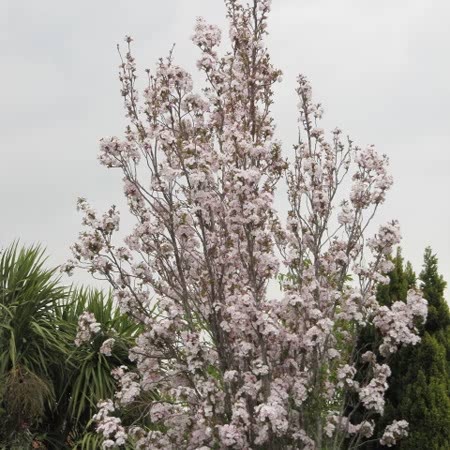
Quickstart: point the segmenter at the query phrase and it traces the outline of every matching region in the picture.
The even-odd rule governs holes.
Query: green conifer
[[[381,435],[385,427],[395,419],[403,419],[409,421],[409,436],[392,448],[404,450],[450,450],[450,313],[444,294],[446,283],[438,271],[438,259],[428,247],[425,251],[423,269],[419,276],[419,286],[428,302],[429,311],[426,323],[419,328],[422,340],[418,345],[401,348],[389,361],[392,373],[389,379],[389,388],[386,394],[385,414],[377,420],[376,435]],[[408,290],[418,283],[410,262],[405,265],[399,249],[393,259],[394,267],[389,276],[391,282],[378,288],[378,300],[380,304],[389,305],[398,300],[405,301]],[[360,344],[368,348],[375,348],[378,337],[374,329],[364,329],[360,336]],[[362,445],[365,450],[384,449],[377,441]]]
[[[421,330],[422,340],[417,346],[409,349],[404,349],[400,352],[398,370],[393,371],[392,379],[396,381],[397,389],[402,389],[396,393],[398,401],[397,407],[394,413],[408,421],[410,430],[408,438],[401,442],[398,447],[402,450],[450,450],[450,360],[448,356],[450,352],[450,316],[449,309],[444,297],[446,283],[438,271],[438,259],[428,247],[425,251],[423,269],[419,276],[420,284],[424,296],[428,302],[428,315],[427,320]]]

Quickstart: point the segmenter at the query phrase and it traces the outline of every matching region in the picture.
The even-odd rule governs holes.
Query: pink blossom
[[[404,437],[408,436],[408,422],[404,420],[397,421],[395,419],[391,424],[387,426],[381,439],[380,438],[380,443],[386,446],[391,447],[396,444],[398,440]]]
[[[107,338],[103,343],[100,349],[100,353],[104,354],[106,356],[111,356],[113,347],[115,342],[115,339],[113,338]]]
[[[329,133],[322,127],[323,106],[315,101],[309,80],[301,74],[297,81],[300,136],[292,152],[288,153],[275,135],[275,125],[271,114],[274,84],[281,80],[281,72],[273,65],[265,43],[270,7],[269,0],[255,0],[253,6],[238,0],[226,0],[229,29],[229,51],[221,52],[221,31],[199,18],[192,38],[200,53],[197,65],[205,81],[203,90],[195,90],[192,76],[175,62],[172,52],[148,72],[147,86],[141,94],[137,89],[137,70],[129,37],[118,73],[128,123],[123,137],[104,138],[100,143],[100,164],[121,172],[127,205],[135,223],[121,243],[117,237],[121,219],[114,205],[101,215],[84,199],[79,200],[83,229],[72,249],[73,256],[63,269],[83,268],[111,284],[118,307],[141,329],[128,356],[137,365],[133,371],[120,366],[112,372],[117,382],[116,400],[102,403],[96,418],[106,448],[121,445],[129,435],[138,449],[277,448],[327,449],[349,437],[354,443],[373,435],[373,421],[353,419],[351,399],[358,398],[368,415],[382,414],[390,369],[370,351],[362,355],[369,374],[366,380],[355,380],[355,336],[360,328],[372,323],[382,335],[381,356],[387,356],[401,346],[419,342],[416,325],[426,317],[426,303],[419,292],[411,291],[406,303],[396,302],[392,307],[380,306],[376,298],[377,284],[389,282],[387,274],[392,268],[389,256],[400,240],[399,224],[392,220],[369,237],[370,226],[392,183],[387,159],[372,147],[358,148],[338,128]],[[138,423],[130,427],[122,425],[115,410],[138,400],[153,425],[150,432]],[[89,341],[98,330],[94,317],[81,315],[78,342]],[[276,211],[275,196],[284,188],[288,202],[287,218]],[[115,341],[111,338],[103,342],[101,351],[109,356]],[[277,281],[281,292],[274,298],[268,292],[268,286]],[[311,415],[311,404],[322,406]]]
[[[79,346],[90,341],[100,330],[100,324],[96,320],[94,314],[86,311],[81,314],[78,320],[78,325],[77,334],[75,340],[75,345]]]

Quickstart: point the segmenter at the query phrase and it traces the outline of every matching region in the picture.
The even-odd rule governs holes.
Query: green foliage
[[[436,255],[433,254],[431,248],[426,248],[424,256],[424,262],[423,269],[419,276],[424,297],[428,302],[428,315],[424,330],[431,333],[435,333],[450,326],[450,315],[448,305],[444,297],[444,292],[446,287],[446,283],[438,271],[438,261]]]
[[[406,419],[409,423],[409,436],[398,443],[394,448],[405,450],[450,450],[450,316],[448,306],[444,298],[445,282],[439,273],[437,258],[428,247],[425,251],[423,269],[419,276],[420,286],[428,303],[429,312],[426,323],[420,327],[421,342],[415,346],[402,347],[389,361],[392,372],[386,397],[385,415],[378,420],[376,430],[377,435],[382,434],[384,427],[395,419]],[[408,289],[416,285],[416,277],[410,263],[405,264],[399,250],[394,260],[394,270],[389,274],[390,284],[378,288],[378,299],[380,303],[389,305],[398,300],[405,300]],[[374,329],[366,328],[360,335],[360,345],[376,349],[378,336]],[[363,445],[363,449],[379,449],[386,448],[377,443]]]
[[[397,410],[410,424],[410,436],[401,443],[399,449],[414,449],[425,448],[433,450],[442,450],[450,448],[450,405],[447,361],[445,357],[445,348],[439,343],[437,339],[426,332],[420,345],[414,353],[415,360],[409,360],[411,364],[402,379],[407,383],[403,386],[404,391],[399,400]]]
[[[19,249],[17,244],[13,244],[0,256],[0,441],[13,444],[18,440],[18,434],[24,434],[24,431],[40,423],[46,409],[55,408],[55,393],[51,381],[52,375],[62,369],[66,350],[64,343],[59,339],[57,324],[54,319],[54,313],[58,306],[66,297],[66,293],[54,276],[56,270],[48,270],[43,267],[45,260],[42,250],[37,245],[26,249]]]
[[[70,352],[67,362],[77,368],[68,374],[69,378],[64,381],[65,388],[62,394],[68,395],[68,413],[76,426],[80,421],[86,423],[95,411],[97,402],[102,399],[112,398],[114,393],[114,380],[111,374],[112,369],[121,365],[130,365],[128,358],[128,349],[132,346],[138,327],[132,322],[115,307],[111,296],[100,291],[83,289],[71,292],[70,301],[64,308],[59,310],[59,321],[63,324],[73,343],[76,333],[78,318],[84,310],[94,314],[97,321],[101,326],[101,332],[89,343],[83,345],[78,348],[71,345]],[[103,342],[110,337],[114,337],[115,341],[110,357],[99,352]]]
[[[39,443],[49,449],[77,448],[81,449],[100,448],[101,437],[94,433],[91,419],[99,400],[113,397],[115,388],[111,370],[122,365],[131,366],[128,356],[128,350],[133,344],[138,327],[118,310],[110,295],[100,291],[87,289],[71,290],[61,285],[55,269],[46,269],[44,254],[40,247],[20,248],[16,243],[0,254],[0,449],[26,449]],[[79,315],[85,311],[93,312],[102,329],[89,343],[76,347],[74,341],[76,335]],[[115,340],[110,357],[100,353],[100,347],[105,340],[112,336]]]
[[[400,371],[394,372],[392,378],[396,379],[397,391],[395,395],[397,402],[393,404],[396,413],[400,415],[410,423],[410,436],[399,444],[399,449],[409,450],[426,448],[432,450],[446,450],[450,448],[450,360],[448,356],[450,352],[450,316],[448,306],[444,297],[446,283],[438,271],[438,259],[428,247],[425,251],[423,269],[419,275],[420,285],[424,296],[428,302],[428,315],[427,320],[421,330],[422,338],[421,342],[415,347],[402,352],[398,355]]]
[[[396,255],[392,260],[394,266],[393,270],[389,273],[389,284],[385,285],[378,285],[377,298],[380,304],[389,306],[396,301],[404,301],[406,298],[408,290],[415,285],[415,275],[409,262],[406,270],[404,267],[404,260],[401,253],[401,249],[398,247]]]

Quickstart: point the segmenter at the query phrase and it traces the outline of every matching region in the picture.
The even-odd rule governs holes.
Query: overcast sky
[[[117,76],[118,57],[116,47],[127,33],[135,38],[135,51],[142,74],[176,43],[175,56],[177,63],[194,72],[197,52],[190,39],[196,16],[201,16],[225,29],[223,0],[73,0],[0,0],[0,50],[2,67],[0,71],[0,248],[18,238],[24,243],[40,242],[47,247],[53,264],[59,264],[69,256],[69,247],[80,229],[80,218],[75,208],[76,197],[85,195],[99,211],[113,204],[123,205],[119,173],[102,168],[97,162],[98,142],[102,136],[121,135],[125,123]],[[296,100],[293,94],[296,74],[302,72],[311,80],[316,99],[325,105],[325,125],[330,129],[339,126],[360,145],[373,144],[390,158],[395,184],[377,221],[399,219],[402,229],[404,254],[419,271],[425,246],[430,245],[439,256],[441,273],[450,281],[450,196],[450,2],[445,0],[274,0],[268,44],[275,63],[285,73],[283,83],[277,87],[274,115],[278,123],[278,135],[288,153],[296,137]],[[88,281],[87,275],[76,274],[75,280]]]

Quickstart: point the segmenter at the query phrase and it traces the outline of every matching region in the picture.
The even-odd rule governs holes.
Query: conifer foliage
[[[419,281],[424,297],[428,300],[429,312],[427,320],[421,330],[422,341],[415,347],[402,349],[394,358],[395,362],[390,388],[387,393],[387,401],[390,407],[387,411],[390,417],[402,417],[410,423],[410,435],[398,445],[398,448],[412,450],[418,449],[443,450],[450,448],[450,317],[448,305],[444,297],[446,283],[438,270],[438,261],[431,249],[427,248],[424,255],[423,269],[419,276]]]
[[[420,327],[421,342],[413,347],[404,347],[391,357],[390,364],[392,374],[389,380],[389,387],[386,393],[385,415],[378,420],[376,429],[378,433],[391,421],[395,418],[406,420],[409,424],[409,435],[393,447],[400,449],[415,450],[425,449],[442,450],[450,449],[450,315],[448,305],[444,298],[445,282],[438,270],[438,259],[428,247],[424,255],[423,269],[417,281],[410,262],[405,265],[400,249],[393,260],[394,268],[389,274],[390,284],[379,287],[377,296],[380,303],[391,306],[393,302],[406,299],[408,289],[414,286],[417,282],[428,302],[429,312],[428,317],[424,325]],[[367,328],[360,336],[360,346],[373,347],[379,337],[373,329]],[[382,448],[378,442],[364,444],[364,449],[375,449]]]

